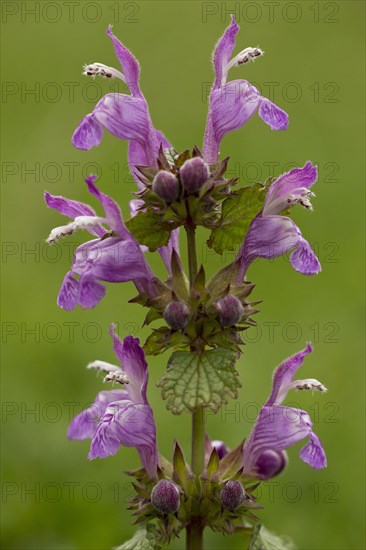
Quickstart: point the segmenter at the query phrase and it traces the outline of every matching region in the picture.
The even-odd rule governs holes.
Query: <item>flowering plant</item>
[[[203,530],[208,528],[228,534],[238,530],[250,535],[249,548],[292,548],[290,541],[276,537],[260,525],[256,510],[260,507],[254,492],[260,483],[281,473],[287,464],[286,448],[306,439],[299,458],[315,469],[326,467],[325,453],[307,412],[281,405],[291,389],[326,391],[317,379],[294,380],[297,371],[312,348],[310,344],[281,364],[274,373],[271,395],[262,407],[250,435],[231,452],[222,441],[211,440],[205,430],[205,409],[216,411],[230,398],[237,398],[239,375],[235,365],[244,343],[241,333],[255,324],[256,302],[247,301],[255,285],[246,279],[251,263],[258,258],[271,259],[291,251],[290,261],[295,270],[305,275],[316,275],[322,268],[313,250],[289,215],[292,207],[297,204],[311,210],[311,186],[317,181],[317,169],[311,162],[262,183],[239,187],[237,179],[225,178],[229,158],[219,159],[220,143],[226,134],[241,127],[256,113],[273,131],[287,130],[288,115],[245,80],[228,80],[229,71],[263,55],[259,48],[246,48],[232,58],[238,26],[234,17],[216,45],[213,56],[215,76],[209,99],[209,108],[202,152],[197,146],[179,153],[153,125],[139,82],[139,63],[108,27],[107,31],[123,71],[98,63],[85,66],[85,75],[122,79],[131,94],[106,94],[77,126],[71,141],[76,148],[87,150],[100,144],[104,130],[128,142],[129,167],[137,185],[135,196],[130,202],[130,218],[125,222],[116,202],[100,190],[93,175],[86,178],[87,190],[101,203],[104,213],[99,215],[87,204],[45,193],[46,204],[72,220],[52,230],[48,239],[51,244],[81,228],[88,231],[93,238],[76,249],[71,268],[64,278],[58,297],[58,305],[67,310],[96,307],[106,294],[105,283],[133,282],[138,294],[132,301],[148,309],[144,325],[159,321],[161,326],[153,329],[143,345],[130,335],[121,342],[112,324],[110,331],[119,366],[98,360],[88,366],[104,373],[104,381],[115,384],[114,389],[100,392],[92,405],[73,419],[68,430],[69,439],[91,439],[89,459],[105,458],[118,452],[121,446],[136,447],[143,467],[129,473],[134,479],[135,494],[129,506],[139,527],[133,539],[119,548],[159,548],[187,529],[187,549],[200,549],[203,545]],[[192,453],[190,465],[186,461],[177,441],[170,461],[158,452],[154,415],[147,398],[148,367],[145,356],[160,354],[171,349],[166,371],[159,383],[162,396],[172,414],[189,413],[192,417]],[[208,246],[218,253],[238,249],[235,260],[207,279],[204,267],[197,264],[196,229],[200,225],[210,232]],[[158,279],[146,261],[146,251],[159,252],[167,272],[166,281]],[[188,253],[187,271],[179,256],[180,228],[185,231]]]

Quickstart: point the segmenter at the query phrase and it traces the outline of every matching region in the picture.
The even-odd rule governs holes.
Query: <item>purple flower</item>
[[[240,262],[240,268],[238,274],[238,282],[242,280],[250,264],[257,258],[273,259],[295,249],[290,256],[290,261],[295,270],[306,275],[315,275],[321,271],[321,265],[310,245],[303,237],[301,231],[291,219],[280,215],[286,208],[298,203],[306,208],[311,209],[310,197],[314,194],[309,189],[317,179],[317,168],[308,161],[303,168],[297,168],[280,176],[277,180],[273,182],[267,194],[263,209],[252,222],[237,257]]]
[[[115,333],[113,324],[110,331],[113,341],[114,351],[120,363],[122,368],[99,361],[94,362],[88,367],[99,369],[109,373],[104,380],[114,381],[126,384],[126,389],[100,392],[97,396],[95,402],[87,409],[75,417],[68,428],[68,437],[72,439],[83,439],[92,438],[88,459],[103,458],[115,454],[121,446],[136,447],[144,467],[151,478],[156,477],[158,461],[158,456],[156,438],[156,428],[151,407],[148,402],[146,393],[148,378],[147,365],[143,351],[139,344],[139,340],[129,336],[122,342]]]
[[[127,391],[121,390],[114,390],[112,391],[102,391],[98,393],[92,405],[80,413],[73,419],[68,428],[67,435],[68,439],[82,440],[94,437],[98,424],[103,416],[109,404],[119,400],[123,400],[129,397]]]
[[[263,466],[263,454],[270,450],[276,452],[284,450],[308,437],[308,443],[300,450],[300,458],[315,469],[325,468],[327,464],[325,453],[319,438],[313,431],[310,416],[305,411],[280,405],[290,389],[327,391],[325,387],[318,381],[314,379],[292,380],[306,355],[313,351],[311,345],[307,344],[305,349],[286,360],[276,369],[273,379],[271,395],[260,411],[258,417],[250,435],[245,444],[243,453],[244,471],[254,473]]]
[[[138,62],[132,54],[114,35],[110,26],[106,32],[111,39],[117,56],[122,68],[122,72],[115,69],[99,63],[95,63],[85,67],[84,75],[99,76],[110,78],[118,78],[125,82],[132,95],[116,93],[106,94],[97,104],[92,113],[85,116],[76,129],[72,138],[73,145],[77,148],[87,150],[100,144],[103,134],[103,127],[115,136],[129,142],[129,158],[132,174],[136,164],[146,165],[157,168],[157,155],[161,144],[165,147],[167,142],[163,135],[153,128],[147,104],[139,86],[139,80],[140,70]]]
[[[164,150],[172,146],[161,132],[155,129],[152,124],[147,103],[139,87],[139,78],[140,72],[139,63],[129,50],[116,38],[109,26],[107,33],[112,41],[123,72],[99,63],[89,65],[84,67],[84,74],[95,77],[118,78],[125,82],[130,89],[131,95],[112,93],[105,95],[98,103],[91,114],[85,116],[75,131],[72,138],[73,145],[78,149],[87,150],[100,144],[104,128],[117,137],[128,141],[128,159],[130,170],[140,190],[144,188],[136,173],[136,166],[149,166],[157,169],[157,158],[161,145]],[[178,242],[179,230],[174,230],[167,246],[159,248],[159,252],[169,272],[172,249],[178,249]]]
[[[110,197],[99,191],[94,183],[96,176],[90,176],[86,181],[89,191],[97,198],[104,208],[105,217],[98,217],[92,208],[85,204],[58,196],[53,196],[46,192],[45,199],[48,206],[57,210],[72,219],[70,223],[52,230],[47,242],[52,243],[64,236],[72,234],[79,229],[85,229],[97,238],[79,246],[75,252],[72,267],[65,277],[58,296],[58,305],[67,310],[72,310],[78,304],[85,308],[91,308],[97,305],[104,296],[106,288],[97,281],[118,282],[133,281],[138,289],[150,295],[154,292],[152,279],[153,275],[138,244],[124,225],[119,207]],[[110,232],[103,228],[103,224],[109,226]]]
[[[275,130],[286,130],[288,125],[288,115],[268,99],[262,97],[257,89],[245,80],[236,80],[227,82],[228,73],[231,68],[244,64],[264,54],[259,48],[246,48],[230,60],[235,44],[235,38],[239,28],[233,15],[231,22],[218,42],[213,55],[213,59],[215,74],[215,80],[210,93],[210,102],[204,141],[203,156],[207,162],[212,163],[217,162],[221,140],[227,133],[242,127],[256,111],[265,123]]]

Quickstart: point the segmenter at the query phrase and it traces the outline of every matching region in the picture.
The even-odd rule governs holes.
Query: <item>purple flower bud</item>
[[[228,448],[223,441],[215,440],[211,442],[213,448],[214,447],[216,449],[218,457],[220,460],[229,453],[229,449]]]
[[[209,172],[208,167],[205,163],[201,157],[196,157],[186,161],[180,169],[180,175],[182,183],[185,189],[189,193],[194,193],[198,192],[204,183],[208,180],[209,176]]]
[[[281,473],[284,469],[288,461],[286,452],[282,451],[267,450],[262,453],[258,458],[255,467],[258,474],[262,479],[266,480],[276,476]]]
[[[231,326],[239,322],[242,317],[244,313],[244,309],[239,299],[233,295],[229,294],[216,302],[216,307],[219,313],[219,319],[221,324],[225,327]]]
[[[172,202],[176,200],[179,195],[179,182],[177,178],[172,173],[165,170],[160,170],[156,175],[153,181],[152,188],[155,193],[162,199],[167,202]]]
[[[183,302],[173,301],[166,307],[164,311],[163,316],[168,325],[175,330],[181,330],[186,327],[188,322],[189,316],[189,309],[187,305]]]
[[[178,487],[172,480],[162,479],[153,487],[151,495],[151,501],[156,510],[162,513],[168,514],[177,512],[179,508],[180,502],[180,492]]]
[[[226,483],[224,487],[220,493],[221,502],[224,507],[230,510],[234,510],[241,506],[245,499],[245,492],[243,487],[239,481],[235,480],[231,480]]]

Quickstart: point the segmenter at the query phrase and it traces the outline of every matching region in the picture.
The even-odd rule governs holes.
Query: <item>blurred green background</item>
[[[67,442],[65,434],[71,416],[92,400],[103,384],[84,365],[97,358],[114,362],[108,327],[115,320],[122,338],[131,332],[143,340],[149,332],[141,327],[144,311],[126,301],[135,295],[133,285],[109,285],[105,299],[96,310],[65,312],[56,307],[56,298],[64,273],[69,269],[71,250],[86,237],[78,235],[50,249],[43,243],[52,227],[63,224],[63,218],[43,205],[43,190],[90,202],[82,175],[98,171],[102,188],[120,202],[125,213],[134,185],[126,165],[127,145],[106,133],[100,147],[85,153],[72,148],[70,137],[78,122],[104,93],[115,90],[116,82],[88,79],[80,75],[82,63],[98,61],[118,67],[111,43],[104,33],[108,23],[114,23],[114,32],[137,55],[142,67],[141,83],[156,127],[163,130],[178,150],[202,143],[207,108],[206,95],[212,79],[211,51],[234,11],[241,28],[235,52],[249,45],[262,47],[267,52],[262,60],[233,71],[232,78],[247,78],[290,114],[289,131],[274,133],[255,115],[245,127],[224,139],[221,154],[231,156],[230,170],[246,184],[283,172],[289,164],[302,166],[310,158],[320,166],[313,213],[296,208],[293,216],[318,252],[324,271],[314,279],[297,274],[283,257],[273,262],[257,262],[249,273],[256,286],[253,296],[262,302],[258,328],[247,332],[248,344],[238,365],[243,385],[238,403],[231,402],[219,413],[208,417],[209,435],[234,447],[249,431],[259,406],[269,395],[273,367],[311,339],[315,347],[300,375],[319,378],[330,390],[326,395],[292,394],[288,399],[310,412],[327,453],[329,468],[317,473],[298,459],[299,448],[289,449],[290,463],[284,475],[262,486],[263,522],[274,532],[291,536],[302,550],[364,549],[363,524],[364,513],[363,212],[364,187],[363,80],[364,3],[360,1],[314,2],[82,2],[3,2],[2,7],[3,126],[2,140],[3,328],[2,509],[3,549],[105,550],[121,543],[135,532],[124,503],[131,490],[125,471],[138,465],[135,450],[123,449],[112,459],[87,461],[88,442]],[[150,371],[149,397],[157,420],[160,452],[169,456],[176,436],[189,455],[190,417],[173,417],[167,412],[155,384],[162,375],[168,355],[149,359]],[[200,259],[210,274],[232,258],[214,256],[205,246],[206,233],[200,233]],[[243,548],[242,540],[206,533],[207,549]],[[158,274],[165,274],[159,259],[148,255]],[[184,548],[183,538],[171,547]]]

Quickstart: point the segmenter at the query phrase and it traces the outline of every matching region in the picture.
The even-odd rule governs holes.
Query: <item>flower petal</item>
[[[289,206],[289,203],[294,203],[296,200],[301,198],[302,194],[312,186],[316,182],[318,175],[317,167],[309,161],[301,168],[296,168],[282,175],[272,183],[266,197],[265,204],[263,211],[263,215],[276,214],[280,213]]]
[[[126,388],[132,401],[136,403],[147,403],[146,390],[148,378],[148,371],[144,353],[139,344],[139,339],[136,339],[131,336],[127,336],[122,343],[115,331],[115,326],[113,323],[110,328],[110,334],[113,340],[113,348],[123,370],[128,375],[129,383]]]
[[[316,469],[321,469],[327,467],[327,461],[324,449],[321,442],[319,438],[316,434],[312,433],[312,434],[307,445],[302,448],[300,452],[300,458],[312,467]]]
[[[265,406],[261,409],[253,429],[244,447],[244,467],[245,471],[251,472],[260,456],[266,450],[283,451],[307,437],[314,438],[311,419],[305,411],[298,409],[275,405],[276,406]],[[308,450],[304,452],[306,458],[308,458]]]
[[[71,272],[68,272],[64,278],[63,282],[60,289],[57,301],[58,306],[68,311],[75,309],[77,303],[77,299],[79,291],[79,280],[75,279]]]
[[[257,89],[248,82],[244,80],[235,80],[229,82],[220,88],[215,89],[211,92],[209,110],[205,134],[203,153],[203,157],[207,162],[212,163],[217,161],[221,141],[227,133],[240,128],[251,118],[258,108],[261,100],[261,97]]]
[[[150,477],[155,477],[157,468],[158,461],[156,441],[156,429],[152,410],[150,406],[146,404],[137,404],[127,401],[117,401],[108,406],[92,440],[90,451],[88,455],[89,459],[102,458],[116,454],[121,445],[129,447],[134,447],[138,450],[143,464],[147,472]]]
[[[101,127],[95,119],[94,115],[93,113],[85,116],[80,123],[76,129],[72,137],[72,142],[75,147],[82,150],[88,150],[94,147],[99,145],[102,139],[103,135],[103,131]]]
[[[145,280],[152,277],[151,271],[147,264],[144,256],[138,244],[133,241],[124,241],[117,237],[109,237],[90,246],[90,242],[80,246],[75,253],[75,261],[72,269],[80,274],[87,270],[96,278],[108,282],[125,282],[139,280]]]
[[[136,140],[144,149],[148,162],[149,166],[156,167],[156,160],[157,140],[151,122],[146,101],[140,97],[136,97],[115,93],[111,93],[104,96],[97,104],[93,112],[95,119],[113,135],[121,139],[128,140]]]
[[[290,261],[293,267],[298,271],[306,275],[313,275],[321,270],[319,262],[307,241],[303,238],[300,230],[293,221],[289,218],[281,216],[270,215],[268,216],[257,216],[252,222],[243,244],[238,254],[238,258],[241,263],[238,275],[238,279],[242,280],[249,266],[256,258],[273,259],[280,256],[297,247],[299,248],[291,255]]]
[[[171,232],[171,236],[170,237],[167,245],[163,247],[158,248],[158,251],[170,275],[171,272],[171,262],[173,251],[174,251],[179,255],[179,227]]]
[[[132,237],[123,222],[122,217],[121,211],[119,207],[115,201],[107,195],[101,192],[98,187],[94,183],[97,178],[96,176],[90,176],[85,179],[89,192],[93,194],[99,201],[102,205],[104,209],[106,218],[108,222],[111,229],[120,237],[124,239],[132,240]]]
[[[122,67],[122,69],[126,79],[126,82],[132,94],[138,96],[142,96],[139,86],[139,79],[140,69],[139,64],[137,60],[133,55],[118,39],[112,32],[112,26],[110,25],[107,30],[107,35],[111,38],[117,56]]]
[[[283,471],[288,461],[287,454],[285,451],[279,451],[267,450],[261,453],[256,462],[255,466],[255,470],[260,477],[265,480],[275,477]]]
[[[106,290],[105,286],[97,282],[97,281],[89,271],[81,275],[79,283],[79,289],[78,302],[82,308],[94,308],[103,298],[105,296]]]
[[[270,396],[264,405],[270,406],[276,403],[277,404],[281,403],[285,398],[287,394],[284,390],[292,381],[297,371],[302,364],[305,357],[313,351],[312,345],[307,342],[306,348],[283,361],[276,369],[273,376],[272,387],[272,391]],[[281,399],[278,398],[281,392]]]
[[[290,259],[291,264],[295,269],[297,271],[303,274],[311,276],[317,274],[322,271],[321,265],[317,257],[307,241],[303,238],[297,249],[291,254]]]
[[[69,217],[69,218],[74,219],[80,216],[85,216],[96,217],[94,210],[88,205],[81,202],[65,198],[66,197],[52,195],[46,191],[44,195],[47,206],[54,209],[58,211],[62,214]],[[102,237],[106,232],[103,228],[98,226],[96,227],[87,227],[86,230],[90,233],[94,235]]]
[[[286,130],[288,126],[288,116],[286,112],[281,109],[273,103],[268,99],[262,98],[259,108],[259,115],[265,123],[275,130]]]
[[[72,219],[74,219],[79,216],[96,216],[95,211],[88,205],[81,202],[65,198],[61,196],[56,196],[49,193],[45,191],[44,195],[47,206],[54,209],[58,211],[62,214]]]
[[[226,29],[223,35],[219,40],[215,48],[213,55],[213,59],[215,74],[214,88],[218,88],[225,82],[225,68],[229,61],[235,45],[235,39],[240,27],[238,25],[235,20],[233,14],[229,25]],[[224,82],[223,81],[224,76]]]
[[[108,405],[114,401],[121,400],[128,398],[127,392],[123,390],[114,390],[110,391],[103,391],[98,393],[94,402],[92,405],[77,415],[71,422],[68,428],[67,435],[68,439],[72,439],[81,440],[91,438],[94,436],[98,423],[103,416]]]

